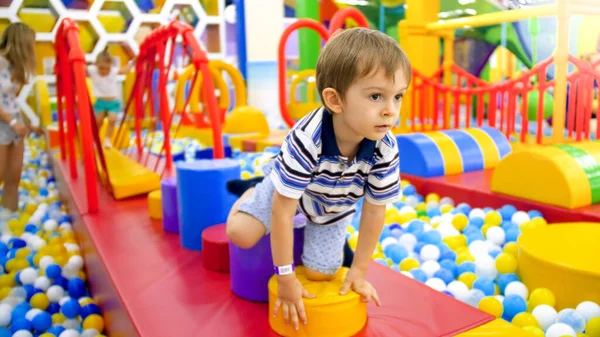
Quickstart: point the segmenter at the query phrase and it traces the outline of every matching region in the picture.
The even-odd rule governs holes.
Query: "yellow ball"
[[[54,246],[61,246],[63,245],[63,241],[61,237],[59,236],[52,236],[54,237],[50,238],[48,242],[49,246],[53,247]]]
[[[380,258],[385,260],[386,259],[385,255],[381,252],[374,252],[372,256],[373,261],[374,260]]]
[[[448,204],[445,204],[440,207],[440,210],[443,215],[444,214],[449,213],[454,208],[453,206]]]
[[[400,213],[397,218],[397,223],[402,224],[409,222],[409,221],[417,218],[417,213],[413,211],[406,211],[408,212]]]
[[[94,329],[100,332],[104,331],[104,322],[102,316],[95,314],[93,314],[86,317],[83,322],[83,329],[85,330],[90,329]]]
[[[458,266],[459,265],[464,262],[467,261],[475,262],[475,259],[468,250],[457,254],[456,262]]]
[[[21,248],[17,251],[16,256],[16,258],[19,259],[26,259],[32,253],[30,249],[26,248]]]
[[[434,193],[431,193],[426,196],[425,201],[426,203],[432,201],[438,202],[438,204],[440,200],[440,196],[438,194]]]
[[[513,255],[506,253],[500,253],[496,258],[495,264],[498,272],[503,274],[514,273],[517,269],[517,260]]]
[[[519,327],[530,326],[539,326],[539,324],[537,320],[531,313],[527,312],[522,312],[514,316],[511,323]]]
[[[356,232],[355,228],[352,226],[347,226],[346,231],[347,233],[352,234]]]
[[[427,210],[426,205],[425,203],[419,203],[415,208],[415,209],[417,212],[421,211],[425,211]]]
[[[543,218],[538,217],[530,220],[533,224],[534,224],[536,228],[545,226],[547,225],[547,221]]]
[[[431,222],[430,221],[429,217],[424,215],[422,217],[421,215],[418,219],[427,223]]]
[[[455,252],[456,252],[457,255],[462,253],[469,252],[469,250],[467,246],[463,246],[458,248],[457,248]]]
[[[577,333],[576,336],[579,337],[587,337],[589,336],[584,333]]]
[[[69,230],[70,231],[65,231],[61,234],[62,238],[66,241],[68,240],[70,241],[74,241],[76,242],[75,234],[74,232]]]
[[[404,258],[406,259],[402,260],[399,266],[401,271],[409,271],[420,266],[418,261],[416,259],[412,258]]]
[[[474,273],[470,272],[465,272],[458,277],[458,280],[464,283],[470,289],[471,289],[474,282],[477,278],[477,277]]]
[[[531,221],[527,221],[527,222],[522,223],[519,228],[523,234],[525,232],[536,228],[536,224],[535,223]]]
[[[506,243],[503,249],[504,252],[513,255],[515,258],[518,257],[518,244],[515,242],[508,242],[510,243]]]
[[[498,318],[503,314],[503,306],[501,302],[500,304],[500,301],[494,297],[490,296],[483,298],[479,303],[479,309],[489,314]]]
[[[585,331],[587,336],[592,337],[600,337],[600,317],[596,317],[591,319],[587,322]]]
[[[33,308],[37,308],[45,311],[49,304],[49,300],[46,294],[44,293],[38,293],[31,297],[30,302],[30,303]]]
[[[481,230],[484,236],[487,238],[487,232],[489,229],[490,228],[494,226],[492,225],[488,223],[489,224],[484,224],[481,228]]]
[[[4,287],[0,288],[0,300],[2,300],[7,297],[10,293],[12,289],[9,287]]]
[[[52,315],[52,319],[53,325],[60,324],[62,324],[66,319],[66,317],[61,313],[56,313]]]
[[[535,288],[531,293],[529,299],[529,303],[533,309],[539,305],[545,304],[554,307],[555,303],[555,297],[553,293],[549,289],[545,288]]]
[[[29,214],[32,214],[36,211],[37,207],[38,206],[32,203],[28,203],[25,207],[25,212]]]
[[[484,223],[489,224],[491,224],[493,226],[499,226],[502,222],[502,216],[496,211],[491,211],[487,213],[484,218]]]
[[[80,306],[83,307],[88,304],[96,304],[96,303],[92,298],[88,297],[81,297],[83,298],[79,299]]]
[[[410,182],[406,180],[401,180],[400,183],[400,187],[403,188],[411,184],[410,183]]]
[[[8,288],[12,287],[15,283],[15,280],[8,274],[3,274],[5,275],[0,275],[0,287],[3,288]]]
[[[537,326],[523,326],[522,329],[532,334],[533,336],[534,337],[545,337],[545,334],[543,330]]]
[[[57,337],[53,334],[49,333],[44,333],[39,336],[40,337]]]
[[[463,232],[461,231],[468,225],[469,221],[466,215],[462,214],[456,214],[452,220],[452,224],[457,230]]]

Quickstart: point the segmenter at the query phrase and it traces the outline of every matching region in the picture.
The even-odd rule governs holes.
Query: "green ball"
[[[531,91],[528,95],[528,121],[536,121],[537,119],[538,107],[539,91]],[[551,117],[553,113],[553,97],[549,93],[545,92],[544,97],[543,119],[547,119]]]

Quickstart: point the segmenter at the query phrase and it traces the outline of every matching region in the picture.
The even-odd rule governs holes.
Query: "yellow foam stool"
[[[598,238],[600,238],[600,223],[565,223],[537,228],[524,232],[519,238],[518,274],[524,284],[530,289],[547,288],[555,295],[556,300],[555,309],[560,310],[567,308],[575,308],[581,301],[593,301],[600,304],[600,294],[597,290],[600,283],[600,250],[598,246]]]
[[[150,218],[153,219],[161,220],[162,218],[162,205],[161,190],[159,189],[153,191],[149,193],[148,198],[148,207]]]
[[[339,271],[334,280],[327,282],[316,282],[307,280],[304,266],[298,266],[296,270],[296,276],[308,292],[317,296],[312,299],[303,298],[307,320],[307,325],[300,323],[298,332],[291,324],[287,326],[283,319],[283,314],[281,308],[277,316],[273,318],[273,307],[276,301],[277,287],[277,280],[275,275],[268,282],[269,298],[269,324],[275,332],[283,336],[303,336],[336,337],[353,336],[365,326],[367,318],[367,304],[360,300],[360,295],[352,291],[343,296],[339,295],[345,276],[349,269],[344,267]]]

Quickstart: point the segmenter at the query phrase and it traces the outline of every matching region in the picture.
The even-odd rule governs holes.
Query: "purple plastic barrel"
[[[176,177],[170,177],[162,180],[161,183],[162,205],[163,215],[163,228],[165,232],[177,234],[179,233],[179,224],[178,211]]]
[[[253,247],[249,249],[244,249],[237,246],[230,242],[229,246],[231,287],[233,292],[240,297],[248,300],[262,302],[268,302],[268,282],[274,273],[270,239],[270,235],[266,235]],[[294,228],[294,263],[297,266],[302,264],[301,258],[304,239],[304,228]]]

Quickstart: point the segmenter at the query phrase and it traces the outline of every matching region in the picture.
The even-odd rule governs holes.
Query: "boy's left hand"
[[[364,279],[364,272],[361,271],[355,268],[351,268],[346,275],[344,283],[340,292],[340,295],[344,295],[351,289],[361,296],[362,301],[368,303],[372,299],[378,307],[382,305],[378,297],[377,293],[375,289],[369,282]]]

